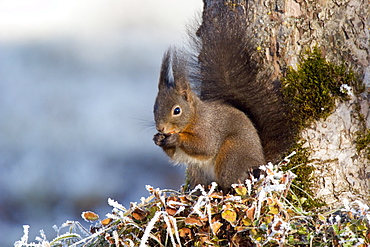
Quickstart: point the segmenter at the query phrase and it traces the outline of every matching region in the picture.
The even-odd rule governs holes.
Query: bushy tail
[[[203,13],[203,22],[197,32],[200,42],[200,49],[198,57],[198,64],[200,71],[200,95],[202,99],[207,101],[220,100],[232,105],[237,108],[246,113],[255,125],[261,139],[267,161],[276,161],[289,148],[293,141],[295,130],[293,122],[290,120],[288,107],[284,102],[282,95],[280,91],[279,82],[274,84],[269,75],[261,68],[256,55],[258,55],[257,48],[250,37],[250,33],[246,24],[246,18],[245,9],[223,5],[215,11],[205,9]]]

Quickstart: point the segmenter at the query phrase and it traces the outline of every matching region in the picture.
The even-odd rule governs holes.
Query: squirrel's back
[[[196,34],[199,41],[198,47],[200,48],[198,58],[199,73],[198,78],[200,82],[200,97],[204,101],[220,100],[237,108],[245,113],[252,120],[259,134],[265,155],[267,161],[277,161],[283,153],[287,151],[294,139],[294,125],[289,116],[289,110],[283,99],[279,86],[274,85],[271,76],[265,72],[259,63],[257,47],[254,43],[247,25],[245,10],[241,8],[236,8],[225,6],[215,11],[204,11],[202,24]]]

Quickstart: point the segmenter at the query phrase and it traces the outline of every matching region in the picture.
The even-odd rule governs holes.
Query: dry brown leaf
[[[226,220],[232,224],[234,224],[237,218],[237,214],[235,210],[233,209],[228,209],[224,210],[221,214],[222,218]]]
[[[221,222],[217,221],[211,224],[212,233],[213,232],[215,234],[217,234],[220,228],[223,224]]]
[[[175,215],[177,211],[178,210],[170,207],[166,207],[166,209],[165,209],[167,213],[171,216]]]
[[[114,219],[108,218],[107,218],[103,220],[102,219],[101,223],[104,227],[105,226],[109,225],[112,221]]]
[[[237,194],[241,196],[245,196],[247,194],[247,190],[245,186],[239,185],[234,188],[234,189]]]
[[[132,212],[131,216],[132,215],[135,220],[137,220],[141,221],[145,219],[148,214],[148,213],[138,208],[137,208]]]
[[[199,218],[195,216],[191,216],[185,219],[185,223],[188,225],[193,225],[202,226],[203,224]]]
[[[83,212],[81,216],[83,216],[81,217],[87,221],[95,221],[99,219],[99,215],[95,213],[90,211],[85,211],[87,212]]]
[[[249,208],[246,213],[247,213],[247,217],[252,221],[254,220],[255,210],[256,210],[255,206],[253,206]]]
[[[183,227],[185,228],[181,228],[179,231],[179,236],[184,238],[186,237],[190,237],[191,239],[191,230],[189,228]]]

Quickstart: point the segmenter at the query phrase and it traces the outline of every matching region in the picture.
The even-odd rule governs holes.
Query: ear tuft
[[[187,64],[187,60],[185,54],[178,50],[174,50],[172,56],[172,68],[175,86],[175,89],[182,95],[189,95],[191,90],[191,87],[189,81],[188,83]]]
[[[170,49],[168,49],[164,54],[162,61],[162,62],[158,87],[159,90],[166,88],[173,88],[174,86],[174,78],[172,72],[173,71],[172,64],[173,63],[172,58],[172,50]]]
[[[159,82],[158,86],[159,90],[173,89],[187,101],[191,100],[191,88],[190,84],[187,79],[186,62],[186,58],[182,52],[173,48],[169,48],[165,53],[163,58],[162,63]]]

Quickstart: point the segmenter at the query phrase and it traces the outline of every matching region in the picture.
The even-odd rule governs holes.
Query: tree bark
[[[283,76],[289,66],[296,68],[299,61],[299,54],[308,48],[318,46],[327,60],[336,64],[346,63],[358,73],[366,86],[366,92],[345,102],[337,102],[336,110],[325,120],[318,121],[301,132],[302,139],[307,141],[305,145],[310,148],[312,163],[316,170],[312,178],[317,186],[313,189],[318,197],[322,198],[329,206],[337,206],[344,197],[351,200],[360,199],[370,204],[370,163],[364,152],[357,153],[355,142],[357,137],[356,132],[362,128],[364,124],[353,113],[357,111],[356,107],[360,106],[360,113],[364,115],[366,128],[370,128],[370,98],[369,94],[370,82],[370,5],[368,0],[230,0],[204,0],[204,11],[215,11],[222,5],[231,5],[244,9],[247,13],[246,25],[251,26],[256,43],[256,48],[262,52],[266,64],[272,68],[277,81]]]

